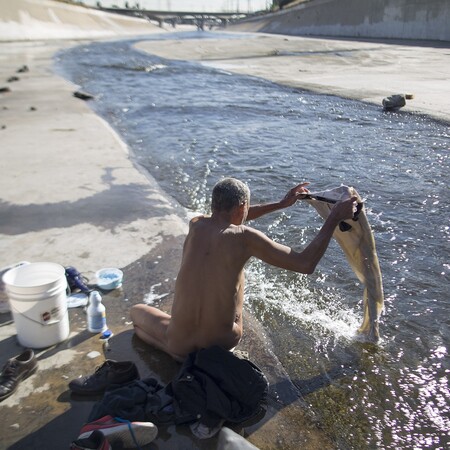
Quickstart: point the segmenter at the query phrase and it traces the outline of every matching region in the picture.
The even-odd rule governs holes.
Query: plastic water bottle
[[[106,311],[105,307],[102,303],[102,298],[98,291],[91,291],[89,298],[89,305],[87,309],[87,323],[88,331],[95,333],[99,333],[107,330],[106,317]]]

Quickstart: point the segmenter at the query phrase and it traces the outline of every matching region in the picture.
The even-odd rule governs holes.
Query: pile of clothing
[[[269,386],[267,379],[260,369],[252,362],[217,346],[191,353],[183,364],[177,376],[164,387],[155,378],[137,379],[124,385],[106,391],[101,401],[95,403],[87,422],[95,421],[105,416],[119,417],[129,421],[150,421],[156,425],[189,424],[194,435],[199,438],[208,438],[214,436],[222,427],[225,422],[240,423],[258,415],[263,409]]]
[[[68,386],[75,394],[95,395],[104,391],[103,398],[95,404],[88,419],[88,424],[95,424],[95,428],[100,428],[105,418],[123,421],[134,426],[135,431],[139,429],[138,424],[150,423],[156,425],[189,424],[194,435],[201,439],[210,438],[221,430],[225,422],[240,423],[256,416],[263,412],[269,386],[267,379],[261,370],[243,355],[230,352],[218,346],[214,346],[190,354],[173,380],[165,387],[154,378],[141,379],[134,364],[130,361],[120,362],[107,360],[94,374],[71,381]],[[120,424],[111,422],[110,426],[121,428]]]

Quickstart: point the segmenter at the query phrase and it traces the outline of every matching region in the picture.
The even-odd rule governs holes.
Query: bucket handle
[[[29,320],[42,326],[47,326],[56,324],[60,322],[62,322],[61,321],[68,310],[67,307],[63,310],[59,318],[58,319],[50,320],[46,320],[45,318],[45,314],[49,314],[51,318],[52,314],[48,313],[41,314],[41,319],[40,321],[28,316],[24,313],[20,311],[10,302],[11,309],[15,312],[20,314]]]

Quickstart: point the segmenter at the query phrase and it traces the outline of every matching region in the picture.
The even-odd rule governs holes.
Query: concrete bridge
[[[204,29],[205,26],[222,25],[252,16],[253,14],[249,13],[231,12],[223,12],[219,13],[215,12],[191,12],[169,11],[163,11],[145,10],[126,8],[128,9],[114,8],[100,8],[102,11],[147,19],[158,22],[159,26],[162,27],[163,23],[169,23],[174,27],[178,24],[191,24],[195,25],[200,29]]]

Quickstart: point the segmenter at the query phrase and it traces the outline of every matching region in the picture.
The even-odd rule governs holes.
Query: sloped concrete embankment
[[[280,34],[352,37],[364,38],[404,39],[450,41],[450,2],[445,0],[311,0],[294,7],[261,17],[254,18],[232,26],[233,30],[251,31]]]
[[[0,41],[17,41],[55,39],[90,39],[129,35],[136,35],[162,31],[157,26],[144,19],[122,16],[93,9],[51,0],[0,0]]]

